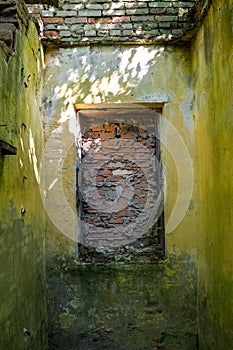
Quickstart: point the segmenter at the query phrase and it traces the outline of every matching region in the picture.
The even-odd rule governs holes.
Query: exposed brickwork
[[[14,51],[15,43],[15,36],[16,30],[22,30],[26,31],[30,18],[28,10],[23,0],[0,0],[0,46],[3,52],[6,60],[7,60]]]
[[[79,197],[81,210],[83,244],[89,246],[99,247],[100,246],[108,246],[113,247],[126,244],[131,241],[134,241],[142,236],[149,218],[149,214],[155,203],[160,188],[158,175],[155,164],[156,150],[156,140],[155,136],[140,128],[119,123],[93,126],[83,137],[82,148],[81,177],[79,176],[81,180]],[[154,238],[156,241],[156,233],[154,233]]]
[[[16,30],[27,30],[28,24],[31,18],[34,17],[38,26],[38,30],[45,43],[57,44],[63,46],[82,44],[99,43],[104,43],[106,44],[124,42],[146,43],[173,42],[179,40],[190,40],[196,33],[210,3],[210,0],[170,1],[171,0],[157,1],[151,1],[147,0],[141,1],[128,0],[120,1],[92,0],[88,1],[82,0],[34,1],[27,1],[28,5],[28,10],[25,4],[24,0],[0,0],[0,46],[3,51],[6,61],[14,51]],[[34,3],[44,3],[57,5],[57,7],[39,4]]]
[[[199,29],[207,12],[212,1],[213,0],[197,0],[194,7],[190,17],[190,22],[189,27],[186,33],[186,39],[188,40],[194,37]]]
[[[38,30],[39,34],[40,37],[44,36],[43,35],[44,24],[42,18],[42,6],[32,5],[31,6],[27,6],[30,16],[36,20],[35,22],[37,25]]]
[[[50,43],[50,42],[65,46],[67,45],[81,43],[85,44],[94,43],[139,42],[151,43],[171,41],[181,37],[190,26],[190,13],[196,1],[195,0],[185,1],[170,0],[158,1],[143,0],[139,1],[131,0],[118,1],[96,0],[60,0],[57,7],[51,7],[43,11],[44,31],[43,38],[45,42]]]

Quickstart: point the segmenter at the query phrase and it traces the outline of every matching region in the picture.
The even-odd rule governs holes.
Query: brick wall
[[[78,206],[81,214],[82,228],[82,242],[85,246],[100,247],[116,247],[123,246],[140,238],[145,234],[145,229],[161,189],[160,173],[156,158],[158,146],[155,132],[151,132],[140,127],[123,123],[113,123],[97,124],[96,120],[89,129],[82,135],[82,157],[80,161],[78,180],[79,186],[78,196],[79,200]],[[155,230],[153,234],[154,243],[160,244]]]
[[[42,9],[42,13],[44,25],[43,40],[48,43],[52,42],[63,46],[80,43],[86,44],[91,43],[142,42],[149,43],[164,42],[173,40],[182,37],[185,32],[190,25],[190,13],[196,1],[195,0],[185,1],[170,0],[158,1],[143,0],[139,1],[131,0],[116,1],[98,0],[60,0],[57,7],[49,7]]]
[[[15,35],[17,30],[22,30],[26,31],[30,18],[28,10],[23,0],[0,0],[0,46],[6,59],[8,59],[14,51],[15,45]]]

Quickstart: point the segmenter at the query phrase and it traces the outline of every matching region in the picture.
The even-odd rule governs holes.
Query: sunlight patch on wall
[[[160,56],[164,54],[164,47],[153,48],[140,46],[122,50],[121,48],[117,48],[106,57],[101,50],[98,50],[98,56],[94,57],[91,49],[90,55],[80,53],[78,57],[80,63],[77,68],[70,68],[67,72],[66,83],[56,86],[54,90],[56,100],[64,99],[64,107],[68,104],[77,102],[77,94],[82,101],[87,104],[92,103],[102,103],[106,101],[109,96],[119,96],[119,103],[121,100],[120,95],[130,96],[133,88],[138,86],[143,78],[147,76],[150,72],[152,67]],[[77,53],[77,48],[73,50]]]

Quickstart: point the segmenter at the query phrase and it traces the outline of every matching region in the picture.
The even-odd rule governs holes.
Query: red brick
[[[98,182],[102,182],[104,179],[104,177],[102,176],[96,176],[96,181]]]
[[[91,24],[95,24],[96,22],[95,23],[95,18],[88,18],[88,23]]]
[[[135,216],[135,213],[126,209],[126,210],[121,211],[117,213],[116,212],[116,216],[118,216],[125,217],[123,216],[127,217],[131,217]]]
[[[127,163],[128,167],[135,168],[133,169],[137,168],[138,168],[138,167],[137,163],[133,163],[129,162]],[[127,157],[127,159],[128,159],[128,158]],[[140,179],[141,179],[141,178],[140,177]]]
[[[107,179],[105,179],[109,182],[117,182],[122,181],[122,177],[120,176],[107,176]]]
[[[113,17],[112,19],[112,23],[117,23],[130,22],[130,17],[128,16],[121,16],[117,17]]]
[[[94,131],[96,132],[93,132],[91,137],[94,139],[96,139],[100,137],[100,133],[98,131]]]
[[[137,188],[134,192],[136,194],[143,194],[144,193],[141,189]]]
[[[101,175],[111,175],[112,174],[112,170],[108,169],[102,169],[98,172],[100,176]]]
[[[141,142],[144,146],[148,146],[152,147],[156,146],[154,145],[156,144],[149,141],[145,140],[146,141],[141,141]]]
[[[136,185],[135,183],[135,188],[147,188],[148,186],[148,184],[146,183],[137,183]]]
[[[64,23],[64,19],[61,17],[44,17],[43,20],[45,24],[55,23],[60,24]]]
[[[131,139],[135,137],[135,135],[130,133],[127,133],[119,135],[122,137],[120,138],[129,139],[127,138]]]
[[[105,130],[108,132],[115,132],[116,126],[112,124],[107,124],[105,125],[104,126]]]
[[[106,139],[113,139],[115,137],[115,133],[111,132],[106,132],[108,133],[102,133],[100,136],[101,138]]]
[[[96,19],[96,23],[99,24],[97,23],[104,24],[112,23],[112,18],[108,17],[106,17],[102,18]]]
[[[138,152],[136,151],[138,150],[134,148],[136,147],[130,147],[132,148],[128,147],[123,147],[125,148],[121,148],[120,151],[124,152],[125,154],[130,153]]]
[[[109,222],[109,223],[118,224],[123,224],[124,220],[123,222],[123,219],[117,218],[111,218]]]
[[[128,159],[123,157],[124,156],[119,155],[115,155],[114,157],[113,155],[113,160],[118,161],[120,161],[124,159]]]
[[[123,197],[121,197],[118,199],[118,203],[126,204],[125,205],[125,207],[129,205],[128,204],[129,201]],[[126,195],[125,192],[124,190],[124,195]]]
[[[99,126],[94,126],[91,128],[93,132],[101,131],[105,130],[104,129],[102,125],[97,125]]]

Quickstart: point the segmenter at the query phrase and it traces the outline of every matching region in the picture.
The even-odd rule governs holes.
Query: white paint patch
[[[193,109],[192,102],[192,91],[191,89],[187,89],[186,92],[186,96],[184,102],[180,104],[179,108],[183,115],[184,124],[188,130],[192,133],[193,133],[193,120],[192,107]]]

